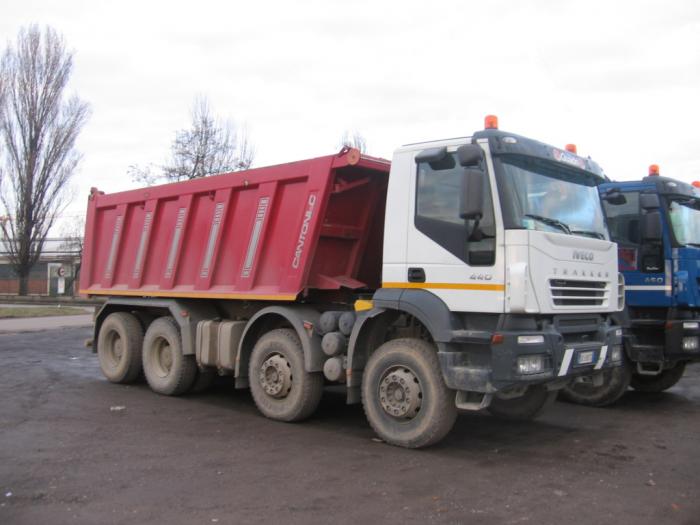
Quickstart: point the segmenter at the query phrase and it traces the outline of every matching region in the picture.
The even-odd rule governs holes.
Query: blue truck
[[[661,392],[675,385],[682,377],[687,364],[700,359],[700,191],[696,185],[661,176],[657,165],[651,165],[648,176],[639,181],[609,182],[600,185],[599,189],[611,238],[618,244],[619,268],[625,279],[625,307],[617,321],[623,328],[625,355],[623,366],[607,371],[602,378],[579,380],[563,391],[562,396],[571,401],[592,406],[604,406],[614,403],[632,386],[635,390],[645,392]]]

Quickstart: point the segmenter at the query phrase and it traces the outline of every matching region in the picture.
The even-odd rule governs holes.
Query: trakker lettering
[[[310,194],[307,203],[307,208],[305,212],[299,236],[297,242],[294,257],[292,263],[292,267],[295,269],[299,268],[300,262],[309,228],[310,221],[313,216],[316,200],[316,195]]]

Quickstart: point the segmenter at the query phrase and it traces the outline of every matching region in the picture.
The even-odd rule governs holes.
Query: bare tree
[[[15,47],[9,44],[0,61],[0,81],[2,94],[0,100],[0,157],[0,211],[9,216],[9,220],[0,222],[8,249],[10,262],[19,278],[19,294],[27,294],[29,272],[40,257],[45,239],[56,218],[65,208],[71,196],[68,184],[81,158],[75,147],[76,140],[89,115],[89,106],[75,95],[67,98],[63,95],[73,68],[73,53],[66,50],[63,38],[53,28],[42,29],[33,25],[19,31]]]
[[[341,147],[349,147],[358,149],[362,153],[366,153],[367,149],[367,145],[365,139],[361,133],[357,131],[352,131],[346,130],[341,137],[340,144]]]
[[[132,163],[127,169],[127,174],[133,181],[146,186],[151,186],[157,184],[161,176],[156,170],[159,168],[152,164],[145,166],[140,166]]]
[[[171,147],[171,157],[165,165],[161,166],[162,175],[157,174],[157,168],[153,165],[142,167],[135,165],[130,166],[127,172],[134,181],[150,185],[162,178],[168,181],[189,180],[219,173],[243,170],[250,167],[254,158],[254,150],[249,141],[245,129],[240,129],[230,120],[221,120],[213,117],[207,97],[200,96],[196,98],[191,111],[191,128],[177,131]]]

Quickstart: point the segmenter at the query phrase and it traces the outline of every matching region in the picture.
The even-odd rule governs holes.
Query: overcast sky
[[[467,135],[482,127],[485,114],[498,114],[501,128],[559,146],[576,142],[580,154],[593,157],[613,180],[642,178],[651,162],[660,164],[662,174],[690,182],[700,178],[700,5],[697,0],[633,1],[400,1],[190,1],[73,1],[5,0],[0,19],[0,44],[14,40],[20,27],[33,23],[48,24],[60,32],[76,55],[71,89],[92,105],[92,115],[78,142],[85,157],[75,178],[77,197],[68,214],[81,214],[90,185],[109,192],[136,187],[126,174],[130,164],[163,163],[176,130],[186,127],[194,96],[206,94],[215,113],[246,126],[256,150],[255,167],[334,153],[344,129],[357,130],[366,138],[369,154],[390,158],[393,150],[404,143]]]

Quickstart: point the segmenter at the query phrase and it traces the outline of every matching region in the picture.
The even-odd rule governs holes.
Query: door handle
[[[425,272],[423,268],[408,268],[408,282],[418,282],[423,283],[426,281],[426,277]]]

